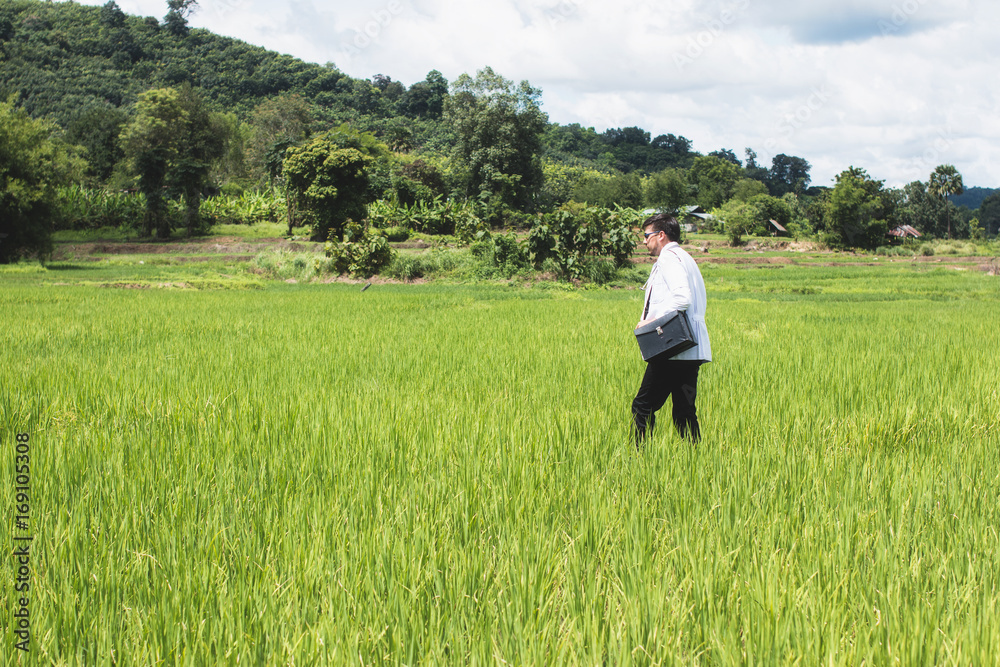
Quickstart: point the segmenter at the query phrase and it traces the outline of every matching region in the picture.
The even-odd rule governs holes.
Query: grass
[[[872,664],[991,664],[1000,650],[1000,505],[997,349],[998,277],[887,262],[879,266],[704,267],[715,361],[704,368],[698,397],[704,441],[693,448],[663,427],[638,454],[628,442],[628,406],[643,370],[630,331],[642,307],[639,290],[575,290],[444,284],[372,286],[268,283],[258,290],[95,289],[84,282],[189,278],[190,266],[70,266],[0,272],[0,308],[8,316],[0,335],[0,440],[6,445],[1,499],[12,507],[14,433],[32,435],[32,659],[55,664],[407,663]],[[12,564],[0,566],[0,607],[12,610]],[[16,662],[9,633],[3,637],[7,664]]]

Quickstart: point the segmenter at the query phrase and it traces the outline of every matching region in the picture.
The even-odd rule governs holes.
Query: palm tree
[[[947,197],[950,195],[960,195],[964,190],[962,176],[953,165],[939,165],[929,177],[928,188],[929,193],[942,199],[945,203],[948,229],[948,238],[951,239],[950,211],[947,207]]]

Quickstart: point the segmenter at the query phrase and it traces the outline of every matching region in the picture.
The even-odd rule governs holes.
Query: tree
[[[402,97],[399,104],[402,112],[412,117],[436,119],[442,116],[446,99],[448,94],[448,82],[438,70],[431,70],[424,81],[413,84]]]
[[[380,157],[388,155],[388,149],[370,134],[356,132],[345,124],[301,145],[288,148],[283,166],[283,173],[288,185],[288,206],[296,206],[309,217],[313,225],[312,239],[319,241],[341,241],[348,220],[359,222],[365,217],[367,204],[373,199],[369,190],[369,167]]]
[[[229,133],[226,121],[221,115],[209,113],[208,109],[190,87],[186,85],[180,89],[180,101],[186,114],[186,121],[178,129],[178,134],[175,138],[178,148],[175,159],[168,174],[168,183],[182,193],[185,206],[185,225],[189,237],[200,230],[200,206],[203,190],[208,184],[212,164],[224,154]]]
[[[713,212],[713,216],[724,221],[725,230],[733,246],[741,245],[743,236],[751,234],[766,234],[768,220],[773,220],[787,228],[792,220],[792,209],[786,201],[766,194],[758,194],[745,201],[737,199],[732,199]]]
[[[964,189],[961,175],[953,165],[939,165],[930,176],[928,184],[928,192],[946,202],[948,195],[960,195]],[[948,239],[952,238],[950,209],[946,208],[947,228]]]
[[[57,187],[80,177],[86,164],[72,149],[53,137],[56,128],[47,122],[32,119],[11,100],[0,102],[0,264],[15,261],[35,253],[41,259],[51,252],[51,233],[57,210],[58,195]]]
[[[682,156],[688,156],[691,152],[692,141],[682,136],[676,136],[672,134],[659,135],[650,142],[650,146],[655,149],[667,151]]]
[[[275,179],[280,177],[281,167],[287,148],[304,140],[309,136],[312,121],[310,103],[299,94],[286,94],[264,101],[256,106],[250,119],[251,131],[247,157],[252,174],[262,181],[266,178]]]
[[[118,108],[104,104],[90,106],[83,109],[75,116],[66,129],[66,141],[84,147],[89,165],[89,176],[100,182],[106,182],[111,176],[115,166],[121,161],[123,154],[119,141],[119,136],[126,120],[126,113]]]
[[[168,12],[164,18],[164,22],[169,32],[177,36],[185,36],[188,32],[187,18],[198,8],[198,0],[167,0]]]
[[[578,202],[584,202],[597,207],[610,208],[616,206],[631,208],[639,208],[643,202],[643,193],[641,181],[637,173],[611,175],[592,175],[582,178],[577,184],[573,191],[573,199]]]
[[[721,158],[734,164],[739,167],[742,167],[742,163],[731,149],[724,148],[716,151],[712,151],[709,156]]]
[[[693,198],[691,190],[685,171],[678,168],[670,168],[654,174],[647,182],[645,194],[647,204],[662,211],[674,214],[683,206],[689,204]]]
[[[650,133],[638,127],[633,126],[625,128],[610,128],[604,132],[602,136],[607,143],[614,147],[622,145],[650,146]]]
[[[746,201],[755,196],[769,193],[765,184],[760,181],[749,178],[742,178],[735,183],[731,192],[731,198],[740,201]]]
[[[942,232],[946,233],[946,228],[941,224],[946,218],[945,208],[949,203],[930,194],[926,184],[920,181],[915,181],[904,186],[902,190],[902,202],[900,208],[900,221],[912,226],[923,234],[932,235],[938,235]]]
[[[978,210],[978,218],[987,236],[996,236],[1000,231],[1000,191],[985,198]]]
[[[457,135],[455,160],[461,171],[464,188],[468,196],[476,198],[495,211],[502,207],[510,207],[521,210],[532,210],[543,181],[541,162],[541,136],[547,124],[547,117],[540,109],[540,90],[523,81],[517,87],[488,67],[477,72],[475,79],[464,73],[453,83],[453,91],[446,106],[446,114]]]
[[[772,166],[767,175],[767,184],[771,194],[776,197],[780,197],[789,192],[801,193],[806,187],[810,181],[809,173],[811,166],[804,158],[780,154],[772,157]]]
[[[688,175],[689,181],[696,187],[698,203],[706,209],[719,207],[732,196],[734,185],[743,177],[740,167],[725,159],[713,156],[702,156],[695,159]]]
[[[831,192],[824,211],[825,239],[828,244],[837,247],[859,247],[872,249],[884,242],[890,218],[894,216],[893,199],[883,189],[883,181],[873,180],[864,169],[851,167],[837,176],[835,186]]]
[[[198,229],[201,191],[207,183],[212,161],[222,155],[224,131],[219,122],[210,115],[200,99],[188,85],[178,89],[169,88],[151,90],[140,96],[135,117],[122,134],[121,139],[130,168],[138,177],[140,190],[146,196],[146,213],[143,224],[143,235],[169,236],[171,224],[166,214],[164,188],[172,187],[184,196],[186,225],[190,236]]]
[[[749,146],[744,149],[746,161],[744,169],[746,178],[766,183],[768,179],[768,170],[757,162],[757,153]]]

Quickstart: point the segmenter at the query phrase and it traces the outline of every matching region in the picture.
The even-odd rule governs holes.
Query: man
[[[696,346],[668,359],[654,358],[649,361],[639,389],[632,404],[636,442],[638,447],[655,424],[655,414],[671,395],[673,402],[672,413],[674,423],[682,437],[689,437],[694,443],[700,439],[700,430],[695,407],[699,366],[711,360],[711,351],[705,316],[707,300],[704,282],[697,265],[688,253],[679,246],[680,228],[677,220],[665,214],[658,214],[647,219],[644,224],[644,242],[651,255],[657,258],[645,287],[644,311],[638,326],[656,319],[671,311],[686,311]]]

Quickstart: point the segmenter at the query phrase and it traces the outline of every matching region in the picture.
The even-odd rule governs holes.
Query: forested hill
[[[49,117],[65,128],[78,127],[71,135],[95,134],[95,122],[109,124],[108,111],[116,108],[117,126],[144,90],[190,83],[216,110],[231,113],[244,122],[263,101],[294,92],[309,101],[316,130],[349,121],[359,130],[372,131],[386,143],[445,150],[454,142],[453,131],[440,120],[449,84],[437,70],[409,87],[378,73],[371,80],[351,78],[332,65],[312,64],[201,29],[189,29],[184,19],[128,16],[112,1],[102,7],[34,0],[5,0],[0,7],[0,100],[16,92],[21,106],[33,117]],[[652,173],[668,167],[688,168],[697,155],[688,139],[670,133],[653,137],[642,128],[615,128],[599,134],[591,128],[550,124],[542,139],[545,155],[556,161],[624,172]],[[724,157],[736,161],[733,151],[724,151]]]
[[[5,0],[0,9],[0,94],[19,93],[21,105],[34,117],[49,116],[65,127],[81,110],[97,105],[121,107],[131,106],[144,90],[189,82],[222,109],[244,116],[265,98],[291,91],[308,97],[337,120],[363,113],[378,113],[377,103],[364,94],[371,86],[370,82],[355,80],[334,68],[310,64],[201,29],[187,29],[185,23],[175,27],[156,18],[128,16],[112,3],[98,8],[69,2],[51,3],[34,0]]]
[[[1000,192],[1000,189],[995,189],[979,187],[971,187],[964,190],[963,194],[957,195],[951,195],[948,199],[957,206],[964,206],[972,210],[978,209],[985,199],[996,193]]]

